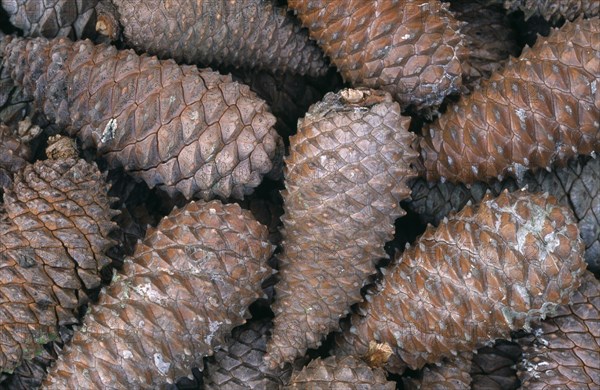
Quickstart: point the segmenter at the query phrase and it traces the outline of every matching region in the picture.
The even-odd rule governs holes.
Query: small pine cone
[[[472,378],[471,390],[517,390],[520,386],[520,380],[517,378],[516,365],[520,359],[522,352],[521,347],[516,343],[504,340],[498,340],[491,346],[487,346],[479,349],[473,357],[471,370],[470,374]]]
[[[579,286],[579,276],[584,272],[583,247],[571,210],[559,205],[556,199],[547,195],[534,195],[523,192],[513,193],[503,192],[496,200],[487,195],[479,205],[466,207],[436,229],[430,226],[413,247],[406,249],[389,274],[385,276],[379,294],[367,297],[368,303],[362,306],[364,316],[356,314],[352,318],[352,327],[337,339],[339,351],[360,356],[367,355],[369,342],[386,343],[395,351],[385,366],[392,372],[401,372],[406,366],[415,369],[462,351],[472,351],[488,341],[508,336],[509,331],[529,326],[529,322],[548,313],[557,305],[568,301],[570,294]]]
[[[277,390],[287,383],[291,374],[292,365],[286,365],[284,369],[269,369],[264,360],[266,349],[268,334],[272,327],[272,321],[265,319],[251,321],[233,330],[230,342],[224,348],[216,350],[214,356],[209,359],[205,372],[204,389],[224,389],[228,390],[239,389],[273,390]]]
[[[470,91],[474,90],[482,80],[488,79],[492,73],[501,69],[511,56],[518,56],[521,50],[518,43],[517,33],[511,26],[511,22],[500,4],[489,4],[489,0],[471,0],[459,2],[452,1],[450,8],[457,20],[466,22],[460,30],[464,37],[463,39],[467,54],[462,65],[463,71],[463,84]]]
[[[423,369],[421,379],[403,378],[404,390],[471,390],[471,376],[470,376],[472,352],[463,352],[449,359],[445,359],[441,364],[428,366]]]
[[[552,163],[563,163],[579,154],[589,154],[600,151],[600,95],[596,91],[595,85],[600,83],[600,48],[597,44],[600,40],[600,20],[594,19],[568,23],[547,38],[540,37],[532,49],[526,48],[519,59],[510,61],[501,72],[497,72],[482,87],[453,106],[424,132],[425,136],[421,142],[422,154],[428,180],[447,179],[453,182],[471,183],[477,180],[486,180],[507,174],[519,177],[528,169],[548,168]]]
[[[93,37],[95,33],[96,13],[94,8],[99,0],[2,0],[2,6],[9,16],[12,24],[23,31],[24,36],[53,38],[58,37],[67,37],[73,40]]]
[[[569,304],[560,306],[557,312],[549,318],[533,325],[535,340],[533,344],[527,343],[523,346],[523,362],[518,373],[524,388],[533,390],[544,389],[598,389],[600,385],[600,360],[598,356],[600,349],[600,282],[588,271],[582,278],[582,284],[578,291],[572,296]]]
[[[570,21],[575,20],[578,16],[583,15],[588,18],[594,17],[600,15],[600,3],[596,0],[504,0],[504,7],[511,11],[515,11],[520,10],[524,12],[526,20],[535,15],[542,16],[546,21],[558,22],[563,18]]]
[[[290,154],[286,161],[283,226],[284,251],[280,258],[280,281],[276,286],[276,298],[273,308],[275,315],[273,336],[268,349],[270,364],[277,365],[303,355],[307,349],[317,347],[322,337],[339,328],[338,322],[343,315],[347,314],[351,305],[362,300],[360,289],[376,271],[375,264],[381,258],[386,257],[383,247],[394,235],[394,220],[406,213],[397,204],[411,194],[406,182],[416,175],[411,166],[416,160],[418,154],[410,148],[415,136],[408,132],[409,119],[400,115],[400,107],[386,91],[346,89],[337,94],[328,93],[320,103],[313,105],[299,124],[298,134],[291,138]]]
[[[521,180],[507,178],[501,182],[493,181],[488,184],[481,182],[476,182],[469,188],[463,184],[428,182],[423,179],[416,179],[412,184],[412,199],[403,203],[404,207],[417,213],[424,222],[436,225],[452,211],[458,211],[470,201],[478,203],[488,190],[497,197],[505,188],[512,192],[525,187],[531,192],[547,192],[558,199],[561,204],[572,208],[575,214],[582,239],[586,247],[585,254],[585,259],[588,264],[588,269],[594,272],[600,272],[600,159],[587,157],[571,160],[566,167],[557,168],[551,172],[544,170],[525,173]]]
[[[31,40],[14,38],[6,47],[5,63],[11,70],[13,79],[34,96],[37,106],[52,120],[80,138],[85,146],[96,146],[100,154],[104,155],[111,167],[123,166],[134,177],[141,178],[151,187],[158,185],[172,195],[179,191],[188,199],[196,195],[208,199],[216,196],[241,198],[259,184],[263,175],[271,171],[282,146],[280,138],[272,127],[276,120],[266,106],[249,88],[215,72],[190,66],[180,66],[171,61],[159,61],[155,57],[139,56],[130,50],[120,51],[109,45],[94,45],[89,41],[72,42],[66,39],[49,40],[39,39]]]
[[[308,35],[294,19],[288,16],[285,7],[274,6],[270,0],[247,0],[241,1],[219,0],[178,0],[167,2],[160,0],[112,0],[117,7],[126,42],[136,49],[165,58],[172,58],[179,62],[215,66],[228,66],[254,68],[276,72],[285,72],[318,76],[327,72],[328,66],[320,49],[309,39]]]
[[[405,108],[412,105],[419,109],[439,105],[446,95],[457,92],[461,85],[461,63],[465,53],[459,32],[460,24],[448,10],[448,5],[436,0],[378,0],[374,1],[354,0],[346,1],[342,7],[338,2],[326,0],[288,0],[289,7],[296,11],[303,24],[308,27],[311,37],[316,40],[340,71],[345,80],[354,85],[386,90]]]
[[[71,158],[63,160],[47,160],[28,165],[15,175],[13,187],[7,188],[4,196],[5,222],[0,224],[0,273],[3,277],[0,283],[2,298],[0,302],[0,371],[10,371],[22,360],[34,357],[43,344],[56,338],[58,326],[76,323],[77,310],[87,299],[86,291],[98,287],[101,282],[100,270],[111,262],[105,253],[115,244],[108,236],[116,228],[111,219],[116,212],[110,209],[110,200],[107,195],[108,186],[95,164]]]
[[[272,273],[266,264],[273,251],[266,228],[254,220],[249,212],[234,204],[224,205],[217,201],[190,203],[166,216],[156,228],[150,228],[143,242],[139,243],[133,256],[125,261],[122,274],[116,275],[86,318],[81,331],[76,333],[71,344],[59,358],[55,367],[51,369],[45,384],[48,389],[82,388],[156,388],[188,374],[191,368],[201,366],[202,358],[224,343],[223,338],[236,326],[243,324],[249,315],[247,308],[261,293],[261,281]]]

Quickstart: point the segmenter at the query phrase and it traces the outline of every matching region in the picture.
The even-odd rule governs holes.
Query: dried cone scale
[[[464,54],[461,37],[459,33],[460,24],[448,10],[448,5],[436,0],[348,0],[341,7],[339,2],[326,0],[288,0],[288,6],[296,11],[304,26],[308,27],[311,38],[315,39],[339,70],[346,81],[354,85],[386,90],[405,108],[412,105],[419,109],[439,105],[446,95],[457,92],[461,85],[461,64]]]
[[[600,79],[600,22],[597,18],[568,23],[545,38],[540,37],[532,49],[526,48],[518,59],[510,61],[502,71],[494,74],[482,87],[453,106],[426,130],[421,145],[428,180],[447,179],[453,182],[471,183],[477,180],[486,180],[508,174],[520,177],[527,169],[546,168],[555,163],[563,163],[579,154],[589,154],[600,151],[600,95],[597,91]]]
[[[436,228],[430,226],[413,247],[406,249],[395,267],[385,276],[379,293],[368,297],[368,304],[362,306],[364,316],[357,314],[352,317],[352,328],[337,338],[338,350],[360,356],[369,355],[368,345],[373,342],[388,344],[394,351],[385,368],[398,373],[406,367],[415,369],[462,351],[473,351],[485,342],[508,336],[509,331],[527,327],[529,322],[550,312],[555,306],[566,302],[580,283],[580,275],[584,272],[583,247],[574,218],[569,209],[559,206],[555,198],[544,195],[534,195],[524,192],[512,193],[504,192],[497,198],[485,197],[479,205],[466,207]]]
[[[33,358],[44,344],[57,337],[58,326],[76,323],[77,309],[88,300],[85,291],[97,287],[101,284],[100,270],[111,262],[105,253],[114,243],[108,236],[117,226],[110,220],[117,212],[110,209],[110,200],[107,194],[109,188],[96,165],[77,158],[39,161],[26,167],[15,175],[13,187],[5,189],[3,210],[0,215],[0,294],[0,371],[11,371],[21,360]]]
[[[545,20],[557,22],[562,18],[569,20],[573,20],[582,15],[588,18],[600,15],[600,3],[595,0],[504,0],[504,8],[513,11],[519,10],[524,11],[525,19],[529,19],[531,16],[538,15],[542,16]]]
[[[311,389],[317,390],[336,389],[358,390],[362,389],[385,390],[392,390],[396,388],[395,383],[387,380],[384,372],[381,368],[372,369],[364,362],[354,357],[337,357],[333,356],[325,359],[316,359],[309,363],[302,371],[293,373],[290,384],[284,388],[288,390]]]
[[[418,379],[410,378],[403,378],[404,390],[471,390],[471,376],[470,376],[472,352],[462,352],[457,355],[445,360],[439,365],[432,365],[424,368],[422,372],[422,378]]]
[[[117,8],[127,43],[138,50],[157,55],[162,58],[173,58],[179,62],[194,63],[215,66],[254,67],[275,72],[285,72],[317,76],[322,75],[329,69],[322,53],[297,22],[288,16],[286,8],[273,5],[272,1],[258,0],[233,1],[229,0],[176,0],[167,2],[162,0],[112,0]]]
[[[283,253],[280,257],[280,280],[276,287],[276,298],[273,308],[275,315],[273,335],[268,347],[268,360],[274,366],[303,355],[307,349],[317,347],[322,337],[339,327],[339,319],[348,312],[351,305],[362,300],[360,290],[370,275],[375,273],[375,265],[379,259],[385,257],[384,243],[392,239],[394,232],[393,220],[405,214],[397,204],[411,194],[406,182],[416,175],[411,166],[416,160],[418,154],[409,147],[415,136],[408,132],[409,119],[400,116],[400,108],[385,91],[346,89],[337,94],[328,93],[321,102],[312,106],[299,125],[298,134],[291,138],[290,153],[286,160],[283,225]]]
[[[578,290],[572,297],[569,304],[560,306],[556,313],[546,320],[536,322],[533,326],[533,330],[536,337],[533,343],[524,343],[523,361],[518,372],[524,388],[534,390],[546,390],[562,388],[569,389],[596,389],[600,387],[600,361],[598,357],[600,349],[600,283],[591,273],[587,272],[582,278],[582,284]]]
[[[7,37],[4,62],[10,69],[13,79],[35,98],[36,105],[50,119],[80,138],[85,146],[95,146],[112,167],[122,166],[134,177],[143,179],[150,187],[159,186],[170,193],[181,192],[187,198],[197,196],[207,199],[217,196],[241,198],[259,184],[262,177],[276,165],[282,143],[272,126],[276,121],[265,104],[249,88],[215,72],[190,66],[180,66],[171,61],[159,61],[155,57],[139,56],[130,50],[120,51],[109,45],[94,45],[89,41],[72,42],[66,39],[47,40],[39,38],[33,40]]]
[[[137,245],[135,254],[126,260],[122,273],[115,275],[111,285],[101,294],[99,303],[93,306],[86,318],[83,326],[49,373],[45,386],[50,389],[81,388],[157,388],[189,374],[192,367],[201,367],[202,358],[224,343],[223,338],[236,326],[243,324],[249,315],[247,308],[261,293],[261,282],[273,272],[265,265],[273,251],[266,228],[254,220],[249,211],[243,210],[236,204],[224,205],[217,201],[207,202],[193,202],[165,217],[156,228],[149,228],[145,240]]]

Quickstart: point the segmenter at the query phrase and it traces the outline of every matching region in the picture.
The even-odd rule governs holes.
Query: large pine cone
[[[493,181],[488,184],[481,182],[477,182],[469,187],[462,184],[428,182],[423,179],[416,179],[412,185],[412,200],[402,203],[406,208],[417,213],[424,222],[436,225],[452,211],[458,211],[469,201],[476,203],[480,201],[488,190],[497,197],[505,188],[512,192],[525,187],[532,192],[547,192],[557,198],[562,205],[571,207],[575,214],[582,239],[586,247],[585,259],[591,272],[600,272],[600,159],[587,157],[573,160],[568,163],[566,167],[557,168],[551,172],[541,170],[534,173],[528,172],[519,180],[508,178],[501,182]]]
[[[285,386],[287,390],[311,389],[316,390],[337,389],[358,390],[362,389],[385,390],[392,390],[396,387],[393,382],[387,381],[385,373],[381,368],[372,369],[365,362],[353,357],[346,357],[340,358],[333,356],[325,359],[318,358],[309,363],[302,371],[293,373],[289,386]]]
[[[224,205],[217,201],[207,202],[192,202],[163,219],[156,228],[150,228],[143,242],[139,243],[133,256],[125,261],[123,272],[115,276],[112,283],[103,293],[98,304],[93,306],[82,327],[49,374],[45,386],[54,389],[77,388],[155,388],[166,382],[171,383],[181,376],[189,374],[192,367],[201,367],[202,358],[224,343],[224,337],[236,326],[243,324],[249,315],[247,308],[261,293],[261,281],[272,273],[266,264],[274,249],[268,241],[268,230],[252,218],[251,213],[234,204]]]
[[[582,15],[589,18],[600,15],[600,3],[596,0],[504,0],[504,7],[512,11],[520,10],[524,12],[525,19],[529,19],[531,16],[538,15],[542,16],[545,20],[550,21],[557,22],[562,18],[569,20],[573,20]]]
[[[48,38],[67,37],[74,40],[95,36],[96,13],[94,8],[99,0],[2,0],[2,6],[8,14],[13,25],[22,30],[24,35],[30,37],[44,37]]]
[[[216,196],[241,198],[259,184],[263,175],[270,172],[281,152],[282,142],[272,126],[276,121],[265,104],[249,88],[215,72],[190,66],[180,66],[171,61],[159,61],[155,57],[139,56],[130,50],[120,51],[109,45],[94,45],[89,41],[72,42],[66,39],[47,40],[39,38],[33,40],[16,38],[7,44],[4,63],[10,68],[13,79],[34,96],[38,109],[59,125],[66,127],[70,134],[79,136],[85,146],[96,146],[112,168],[121,165],[132,175],[142,179],[151,187],[158,185],[171,193],[178,191],[188,198],[198,195],[206,199]]]
[[[284,7],[275,6],[269,0],[245,0],[241,1],[219,0],[178,0],[166,2],[162,0],[112,0],[117,7],[127,43],[136,49],[157,55],[162,58],[173,58],[180,62],[201,64],[215,66],[256,67],[274,72],[288,72],[316,76],[324,74],[328,68],[322,53],[296,21],[288,16]]]
[[[583,245],[571,210],[559,205],[555,198],[544,195],[534,195],[524,192],[512,193],[504,192],[496,200],[487,195],[479,205],[466,208],[435,229],[430,226],[414,246],[405,250],[396,265],[384,279],[379,293],[368,297],[363,316],[357,314],[352,317],[352,327],[337,339],[339,349],[357,355],[367,355],[369,343],[387,343],[395,352],[387,363],[388,370],[399,372],[407,366],[414,369],[461,351],[471,351],[488,341],[507,336],[510,330],[526,327],[529,322],[549,312],[557,305],[567,302],[571,293],[578,287],[580,275],[584,272]]]
[[[559,30],[554,30],[548,38],[540,38],[532,49],[526,48],[518,60],[513,60],[500,72],[494,74],[481,89],[466,97],[453,106],[424,132],[425,138],[420,142],[428,180],[445,178],[453,182],[471,183],[477,180],[485,180],[507,174],[520,176],[529,168],[545,168],[554,163],[563,163],[579,154],[589,154],[600,151],[600,95],[596,90],[596,84],[600,85],[600,19],[589,19],[566,24]]]
[[[111,262],[105,253],[115,243],[108,237],[116,225],[110,221],[116,212],[110,209],[110,200],[107,195],[108,186],[95,164],[91,164],[81,160],[72,158],[63,160],[47,160],[28,165],[16,175],[13,188],[7,188],[4,197],[4,212],[0,212],[0,275],[0,371],[10,371],[23,359],[33,358],[44,343],[56,338],[59,325],[75,324],[78,307],[87,301],[86,290],[98,287],[101,282],[100,270]]]
[[[286,190],[282,193],[284,200],[283,232],[284,237],[280,268],[281,281],[276,285],[276,300],[273,307],[276,317],[268,358],[273,365],[291,361],[297,356],[302,356],[307,349],[318,346],[322,337],[338,328],[339,319],[348,312],[351,305],[362,300],[360,289],[375,270],[376,261],[386,256],[382,246],[394,236],[394,220],[404,214],[398,203],[411,194],[406,182],[416,175],[410,164],[416,161],[417,153],[409,147],[415,136],[407,131],[410,119],[400,116],[400,107],[387,92],[367,90],[346,89],[337,94],[328,93],[320,103],[314,104],[299,124],[298,134],[291,138],[290,154],[286,161]]]
[[[464,53],[458,22],[448,10],[448,6],[437,0],[347,0],[342,7],[339,2],[326,0],[288,0],[289,7],[296,10],[303,24],[308,27],[311,37],[316,40],[337,67],[346,81],[354,85],[386,90],[405,108],[411,104],[419,108],[439,105],[446,95],[457,92],[461,85],[461,64]]]
[[[572,389],[597,389],[600,385],[600,361],[598,357],[600,349],[600,282],[588,271],[582,278],[582,285],[572,297],[569,304],[560,306],[557,312],[548,319],[536,322],[533,327],[535,338],[531,343],[528,338],[520,339],[524,349],[522,364],[518,373],[524,388],[533,390],[565,388]]]

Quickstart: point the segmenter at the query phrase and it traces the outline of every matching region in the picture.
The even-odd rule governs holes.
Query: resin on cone
[[[208,199],[216,196],[242,198],[261,182],[261,178],[281,162],[276,160],[282,153],[282,142],[273,127],[275,119],[264,102],[245,86],[215,72],[190,66],[180,66],[171,61],[160,61],[154,57],[140,56],[131,50],[120,50],[108,45],[95,45],[88,41],[29,39],[5,37],[10,41],[5,49],[4,64],[10,69],[12,78],[34,97],[36,106],[52,121],[80,138],[84,146],[95,146],[111,167],[123,166],[131,176],[145,180],[149,187],[159,186],[171,194],[181,192],[187,199],[197,196]]]
[[[261,282],[273,272],[266,264],[274,249],[268,241],[267,229],[254,220],[250,213],[233,204],[224,205],[217,201],[188,203],[184,208],[175,210],[161,221],[157,227],[148,229],[145,239],[137,245],[135,254],[125,261],[122,273],[116,274],[110,286],[101,293],[99,304],[93,305],[82,326],[50,371],[44,387],[49,389],[82,388],[157,388],[173,382],[179,377],[190,375],[192,367],[202,367],[202,358],[213,353],[214,349],[224,344],[224,338],[236,326],[243,324],[249,315],[247,307],[261,295]]]
[[[378,260],[386,256],[383,248],[385,243],[394,237],[394,220],[404,214],[398,203],[411,195],[406,182],[416,175],[411,165],[416,161],[417,154],[410,146],[415,137],[407,131],[410,119],[400,115],[400,107],[386,91],[346,89],[336,94],[328,93],[321,102],[314,105],[299,123],[298,133],[290,139],[290,155],[286,158],[283,225],[283,253],[280,257],[280,280],[276,287],[276,297],[273,309],[275,315],[273,335],[268,347],[268,360],[274,366],[304,355],[307,349],[317,347],[324,336],[339,328],[339,319],[347,313],[351,305],[362,300],[360,289],[376,271],[375,266]]]
[[[478,180],[486,181],[499,176],[510,175],[520,177],[528,169],[550,168],[552,164],[563,163],[579,154],[589,154],[600,152],[600,94],[596,91],[600,82],[600,20],[596,18],[567,23],[560,29],[556,29],[546,38],[539,37],[533,48],[525,48],[519,59],[512,59],[503,70],[494,74],[481,88],[448,108],[447,112],[425,130],[421,143],[422,155],[428,180],[446,179],[452,182],[472,183]]]
[[[209,66],[229,66],[255,68],[276,72],[286,72],[316,76],[323,75],[329,67],[320,49],[310,40],[306,31],[301,29],[300,24],[288,15],[285,7],[275,6],[272,1],[254,0],[233,1],[227,0],[178,0],[165,2],[161,0],[112,0],[117,8],[126,42],[135,49],[157,55],[162,58],[173,58],[179,62]]]
[[[368,296],[361,313],[352,316],[352,327],[337,338],[337,350],[357,356],[369,356],[368,343],[387,343],[394,352],[385,365],[390,372],[401,372],[405,368],[417,369],[429,363],[435,363],[462,351],[472,351],[486,343],[509,335],[510,331],[527,327],[530,322],[551,312],[558,305],[567,302],[571,294],[579,285],[581,276],[585,269],[583,258],[584,247],[579,235],[575,219],[570,210],[558,204],[556,199],[547,195],[534,195],[524,192],[512,193],[504,192],[497,198],[485,197],[479,205],[466,207],[436,228],[430,226],[413,247],[407,248],[394,267],[387,272],[377,294]]]
[[[447,95],[458,92],[461,85],[462,75],[461,62],[465,54],[461,36],[459,32],[460,24],[448,10],[448,5],[436,0],[376,0],[372,1],[356,0],[346,1],[342,7],[338,2],[326,0],[288,0],[288,6],[296,11],[304,26],[308,28],[311,38],[315,39],[343,76],[345,81],[353,85],[385,90],[391,93],[404,109],[408,106],[414,106],[418,109],[439,105]]]

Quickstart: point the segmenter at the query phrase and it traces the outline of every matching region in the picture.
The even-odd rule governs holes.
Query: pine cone
[[[353,315],[351,329],[337,339],[339,350],[361,356],[367,355],[369,342],[388,343],[395,353],[387,363],[387,368],[393,372],[401,372],[405,366],[415,369],[462,351],[471,351],[488,341],[507,336],[510,330],[526,327],[530,321],[551,311],[556,305],[564,303],[579,284],[579,275],[584,272],[583,247],[573,215],[567,208],[560,206],[555,198],[544,195],[532,195],[525,192],[513,193],[503,192],[496,200],[487,195],[478,206],[465,208],[436,229],[430,226],[414,246],[405,250],[396,265],[384,279],[379,295],[368,296],[367,303],[362,308],[366,316]]]
[[[337,67],[346,81],[354,85],[386,90],[405,108],[412,104],[418,109],[439,105],[446,95],[457,92],[461,85],[461,64],[464,54],[458,22],[448,10],[448,6],[437,0],[378,0],[374,1],[352,0],[345,2],[343,6],[336,2],[325,0],[288,0],[289,7],[296,11],[303,24],[309,29],[311,38],[315,39]]]
[[[155,57],[139,56],[130,50],[120,51],[109,45],[94,45],[89,41],[73,42],[63,39],[49,41],[42,39],[29,40],[15,38],[6,46],[5,63],[11,70],[13,79],[35,97],[36,104],[52,120],[80,138],[85,146],[96,146],[99,153],[105,156],[110,167],[123,166],[132,176],[141,178],[151,187],[157,185],[172,194],[179,191],[188,199],[195,195],[208,199],[216,196],[241,198],[259,184],[263,175],[271,171],[282,146],[280,138],[272,127],[276,121],[264,103],[246,86],[231,81],[231,77],[189,66],[180,66],[171,61],[159,61]]]
[[[31,158],[32,156],[31,150],[28,144],[23,141],[15,130],[0,122],[0,168],[4,168],[10,172],[14,172],[24,167]]]
[[[444,360],[440,365],[432,365],[424,368],[422,372],[422,378],[418,379],[407,378],[403,378],[404,390],[471,390],[471,376],[470,376],[472,352],[463,352],[452,358]]]
[[[582,239],[586,247],[585,259],[591,272],[600,272],[600,158],[580,158],[570,161],[566,167],[558,168],[551,172],[541,170],[534,173],[528,172],[519,180],[508,178],[501,182],[493,181],[488,184],[479,181],[469,187],[462,184],[442,183],[430,183],[422,179],[415,180],[412,184],[412,200],[403,203],[404,207],[417,213],[425,223],[437,224],[452,211],[459,211],[469,200],[477,204],[488,190],[494,195],[498,195],[505,189],[512,191],[525,187],[532,192],[547,192],[557,198],[562,205],[571,207],[575,214]]]
[[[48,38],[67,37],[74,40],[93,37],[95,33],[96,13],[94,8],[99,0],[2,0],[2,6],[9,16],[12,24],[23,31],[24,35],[28,37],[44,37]]]
[[[286,365],[285,369],[269,369],[264,362],[268,333],[272,327],[272,322],[268,320],[253,320],[233,330],[231,340],[225,348],[215,351],[214,357],[209,359],[205,372],[204,383],[205,389],[224,389],[228,390],[239,389],[273,390],[277,390],[287,383],[291,374],[291,365]]]
[[[522,338],[523,348],[523,361],[518,373],[524,388],[533,390],[562,388],[569,389],[597,389],[600,384],[600,364],[598,358],[598,353],[600,346],[599,322],[600,318],[600,283],[591,273],[586,272],[582,279],[581,287],[571,298],[571,303],[560,306],[555,314],[543,321],[537,322],[533,326],[535,338],[534,343],[524,343]]]
[[[521,347],[516,343],[504,340],[498,340],[491,346],[487,346],[479,349],[473,357],[471,372],[472,381],[471,385],[471,389],[476,390],[515,390],[520,388],[520,380],[517,378],[516,365],[522,354]]]
[[[600,67],[597,62],[600,55],[600,23],[597,18],[565,24],[560,30],[554,30],[548,38],[540,38],[532,49],[526,48],[519,59],[511,61],[501,72],[495,73],[481,89],[464,98],[452,107],[426,130],[421,145],[428,180],[445,178],[453,182],[471,183],[477,180],[487,180],[507,173],[520,177],[525,170],[548,167],[554,163],[563,163],[579,154],[589,154],[600,151],[600,94],[596,93],[595,85],[600,83]]]
[[[267,241],[268,231],[236,204],[224,205],[217,201],[192,203],[174,211],[160,222],[157,228],[150,228],[144,241],[138,244],[134,256],[125,261],[122,275],[117,275],[88,315],[83,326],[49,373],[45,386],[53,389],[80,388],[155,388],[166,382],[171,383],[181,376],[189,374],[189,369],[202,364],[202,358],[224,343],[223,339],[235,326],[243,324],[248,316],[247,307],[261,294],[261,282],[272,272],[265,266],[274,249]]]
[[[362,361],[353,357],[346,357],[340,358],[334,356],[324,359],[318,358],[309,363],[302,371],[293,373],[289,386],[285,389],[340,389],[355,390],[362,389],[385,390],[391,390],[395,389],[395,384],[387,380],[384,370],[378,369],[372,369]]]
[[[41,354],[30,360],[25,360],[20,366],[15,369],[13,373],[4,380],[0,380],[0,389],[5,390],[25,390],[38,389],[41,387],[43,380],[46,375],[46,369],[56,358],[44,350],[42,350]]]
[[[393,239],[395,219],[404,214],[397,203],[411,194],[405,182],[416,174],[410,165],[416,161],[417,155],[409,146],[415,137],[407,131],[410,119],[400,116],[400,106],[384,91],[346,89],[337,94],[328,93],[320,103],[314,104],[299,125],[298,134],[291,138],[290,154],[286,161],[286,190],[282,194],[284,199],[283,234],[284,238],[280,269],[281,280],[276,287],[276,300],[273,307],[276,316],[273,337],[268,347],[269,359],[273,365],[291,361],[308,349],[318,346],[322,337],[338,328],[338,320],[348,312],[351,305],[361,300],[360,289],[375,270],[376,261],[386,256],[383,247],[385,242]]]
[[[200,63],[213,66],[255,67],[274,72],[286,72],[316,76],[324,74],[328,68],[323,55],[319,48],[309,39],[307,34],[296,21],[287,15],[287,10],[283,7],[274,6],[270,1],[258,0],[233,1],[227,0],[178,0],[167,2],[160,0],[112,0],[118,10],[126,42],[138,50],[157,55],[162,58],[173,58],[179,62],[190,63]]]
[[[0,302],[0,371],[11,371],[21,360],[33,358],[43,345],[57,337],[57,327],[75,323],[79,306],[87,301],[86,291],[98,287],[101,282],[100,270],[111,262],[105,253],[115,243],[108,237],[116,225],[109,220],[117,213],[110,209],[110,200],[107,195],[108,186],[95,164],[72,158],[64,160],[47,160],[28,165],[15,175],[13,188],[7,188],[4,197],[5,216],[0,213],[0,236],[0,273],[3,277],[0,283],[2,298]]]
[[[31,108],[32,97],[25,93],[21,87],[16,86],[10,75],[10,70],[4,64],[3,57],[4,49],[10,38],[7,39],[5,35],[0,30],[0,122],[10,126],[16,125],[20,121],[30,114]]]
[[[548,21],[557,22],[563,18],[571,21],[582,15],[588,18],[600,15],[600,3],[595,0],[504,0],[504,7],[511,11],[515,11],[520,10],[524,12],[526,20],[535,15],[539,15]]]

